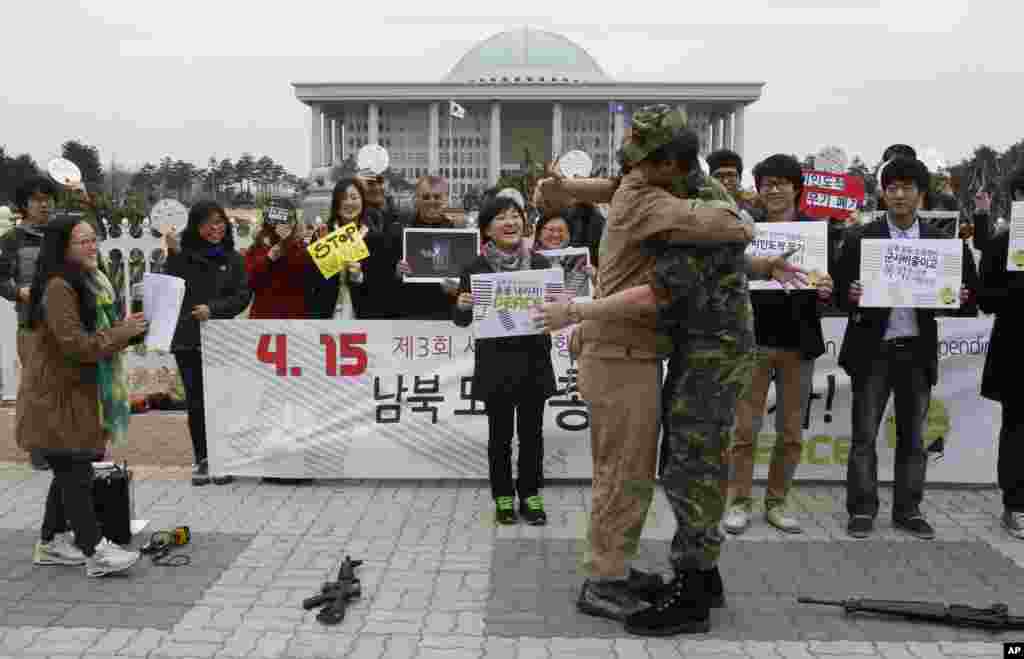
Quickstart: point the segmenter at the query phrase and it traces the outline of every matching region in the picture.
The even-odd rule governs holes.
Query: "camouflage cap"
[[[662,146],[668,143],[687,127],[687,114],[680,109],[664,104],[657,104],[643,107],[632,115],[631,126],[625,133],[623,145],[623,161],[631,165],[638,163]]]

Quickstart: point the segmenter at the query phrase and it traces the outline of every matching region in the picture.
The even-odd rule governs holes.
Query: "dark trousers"
[[[539,398],[517,402],[497,397],[485,401],[488,419],[488,454],[491,489],[493,498],[518,495],[521,500],[538,494],[543,484],[543,421],[545,398]],[[511,458],[511,443],[514,430],[518,437],[517,479],[513,485]]]
[[[72,456],[63,455],[57,456],[47,455],[47,460],[53,472],[53,478],[47,497],[44,517],[41,532],[41,539],[45,542],[52,540],[56,534],[67,532],[69,523],[75,534],[75,544],[88,556],[92,555],[100,539],[100,533],[96,517],[93,498],[93,483],[94,475],[92,461],[96,458],[92,453]]]
[[[1024,512],[1024,470],[1021,465],[1024,460],[1024,409],[1003,402],[1002,409],[1002,423],[999,438],[997,470],[999,486],[1003,494],[1003,507],[1012,512]]]
[[[201,351],[196,350],[175,352],[174,356],[181,375],[186,398],[188,425],[193,446],[195,462],[199,464],[207,460],[207,443],[204,404],[204,394]]]
[[[925,482],[927,459],[923,436],[931,392],[931,385],[914,345],[916,341],[902,342],[883,342],[879,352],[862,371],[853,377],[852,434],[847,473],[847,509],[849,514],[876,517],[879,510],[876,438],[890,394],[894,394],[897,441],[895,455],[893,517],[904,517],[919,514]]]

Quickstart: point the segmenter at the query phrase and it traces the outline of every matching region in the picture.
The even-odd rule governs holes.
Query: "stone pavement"
[[[486,482],[338,481],[291,487],[243,479],[228,486],[193,488],[178,470],[138,469],[135,516],[152,522],[135,540],[140,545],[151,531],[187,524],[193,532],[189,566],[155,566],[145,557],[130,575],[87,581],[80,568],[35,568],[30,562],[50,475],[0,464],[0,657],[157,658],[311,657],[461,659],[749,657],[758,659],[1003,657],[1002,642],[1024,639],[1024,633],[998,635],[899,621],[846,617],[836,608],[796,605],[797,593],[836,598],[851,596],[949,601],[984,606],[1000,600],[1024,616],[1024,545],[999,529],[1000,498],[996,490],[931,489],[926,495],[926,513],[938,529],[937,541],[918,541],[895,532],[883,514],[875,537],[857,542],[845,536],[841,487],[801,486],[795,500],[807,533],[784,537],[758,518],[750,532],[727,542],[721,562],[730,604],[716,613],[710,635],[647,640],[625,634],[618,624],[577,614],[573,606],[589,506],[589,486],[553,483],[544,492],[551,523],[546,527],[495,527]],[[338,627],[323,627],[299,604],[334,576],[344,554],[366,561],[357,571],[364,593]],[[663,495],[658,494],[637,564],[662,571],[674,523]],[[883,487],[881,508],[886,511],[892,492]]]

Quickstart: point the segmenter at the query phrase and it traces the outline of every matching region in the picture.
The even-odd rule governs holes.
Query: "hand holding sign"
[[[360,261],[368,257],[369,253],[361,233],[355,223],[350,223],[345,225],[310,245],[307,249],[324,277],[329,278],[341,271],[345,264]]]

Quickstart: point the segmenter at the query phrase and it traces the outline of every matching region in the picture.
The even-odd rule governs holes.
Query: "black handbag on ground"
[[[101,466],[94,464],[93,496],[96,515],[101,535],[116,544],[127,545],[131,543],[132,537],[131,527],[132,513],[132,473],[125,462],[121,465],[105,463]]]

